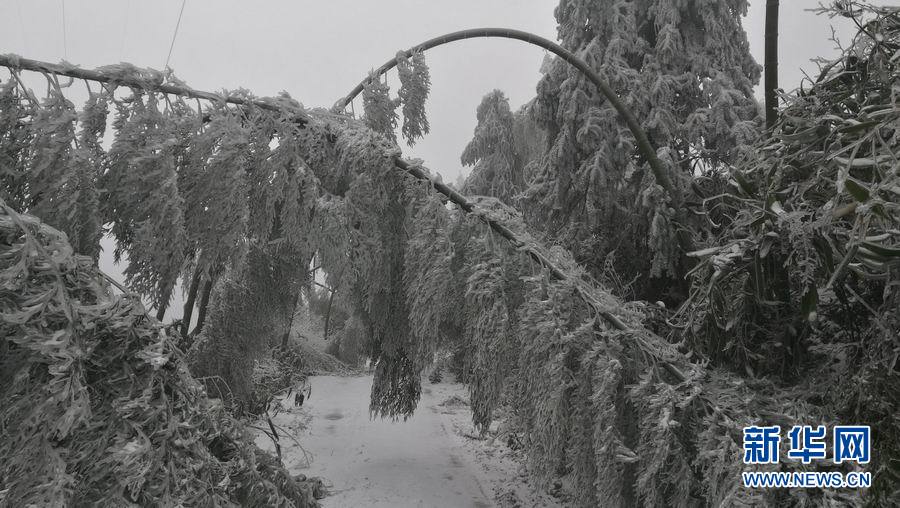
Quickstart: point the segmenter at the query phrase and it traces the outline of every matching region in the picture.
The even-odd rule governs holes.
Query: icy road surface
[[[324,507],[488,507],[506,505],[502,500],[516,498],[525,506],[555,506],[558,500],[533,492],[518,462],[511,458],[505,446],[474,438],[469,407],[459,401],[468,399],[464,386],[456,384],[424,382],[422,398],[414,415],[405,421],[370,420],[368,408],[372,377],[317,376],[309,379],[313,392],[302,408],[292,408],[293,395],[283,402],[286,410],[275,417],[274,422],[296,436],[301,447],[284,435],[280,440],[285,464],[291,472],[324,478],[331,494],[321,501]],[[273,447],[269,438],[261,436],[256,442],[270,451]]]

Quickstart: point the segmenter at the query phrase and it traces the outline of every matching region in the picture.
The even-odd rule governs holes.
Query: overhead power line
[[[61,9],[62,29],[63,42],[64,52],[64,59],[68,59],[67,50],[67,30],[66,25],[65,4],[65,0],[60,0]]]
[[[182,3],[177,20],[175,28],[168,53],[164,67],[166,70],[169,66],[170,59],[172,54],[182,18],[184,10],[186,4],[186,0],[183,0]]]

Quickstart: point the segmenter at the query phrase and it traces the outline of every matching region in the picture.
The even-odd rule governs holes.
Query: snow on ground
[[[370,420],[368,408],[372,376],[317,376],[309,379],[313,392],[302,408],[293,408],[293,395],[282,403],[285,408],[272,421],[296,437],[299,445],[283,435],[280,440],[284,463],[293,474],[322,477],[332,493],[321,501],[325,508],[374,507],[465,507],[560,506],[558,500],[533,490],[520,465],[505,446],[476,438],[468,405],[458,401],[468,399],[465,387],[454,383],[424,384],[422,397],[416,413],[406,421]],[[256,440],[261,447],[274,451],[274,445],[264,434]]]

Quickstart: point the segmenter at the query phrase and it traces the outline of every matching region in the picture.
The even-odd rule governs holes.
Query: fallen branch
[[[270,437],[274,444],[276,452],[279,461],[280,463],[282,458],[281,447],[279,441],[279,437],[276,429],[267,410],[266,412],[266,417],[271,433]]]

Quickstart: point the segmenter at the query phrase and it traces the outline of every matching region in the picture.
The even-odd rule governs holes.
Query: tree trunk
[[[766,6],[765,33],[764,78],[765,117],[767,129],[772,130],[777,119],[778,98],[777,94],[778,84],[778,30],[779,0],[767,0]]]
[[[156,320],[162,322],[165,315],[165,312],[167,308],[167,304],[163,304],[165,305],[161,305],[156,314]]]
[[[198,266],[194,272],[184,308],[182,322],[180,330],[182,336],[187,337],[199,288],[201,277],[200,269]]]
[[[281,348],[285,349],[287,348],[290,335],[292,329],[295,316],[297,312],[297,308],[299,304],[302,290],[298,287],[297,293],[295,297],[289,322],[286,330],[282,336],[281,343]]]
[[[208,278],[205,282],[203,289],[199,306],[197,323],[191,334],[195,335],[199,334],[202,330],[206,315],[213,284],[212,278]]]
[[[330,319],[333,302],[336,291],[332,290],[329,299],[328,306],[326,312],[324,326],[323,335],[323,339],[327,341],[329,331]]]

